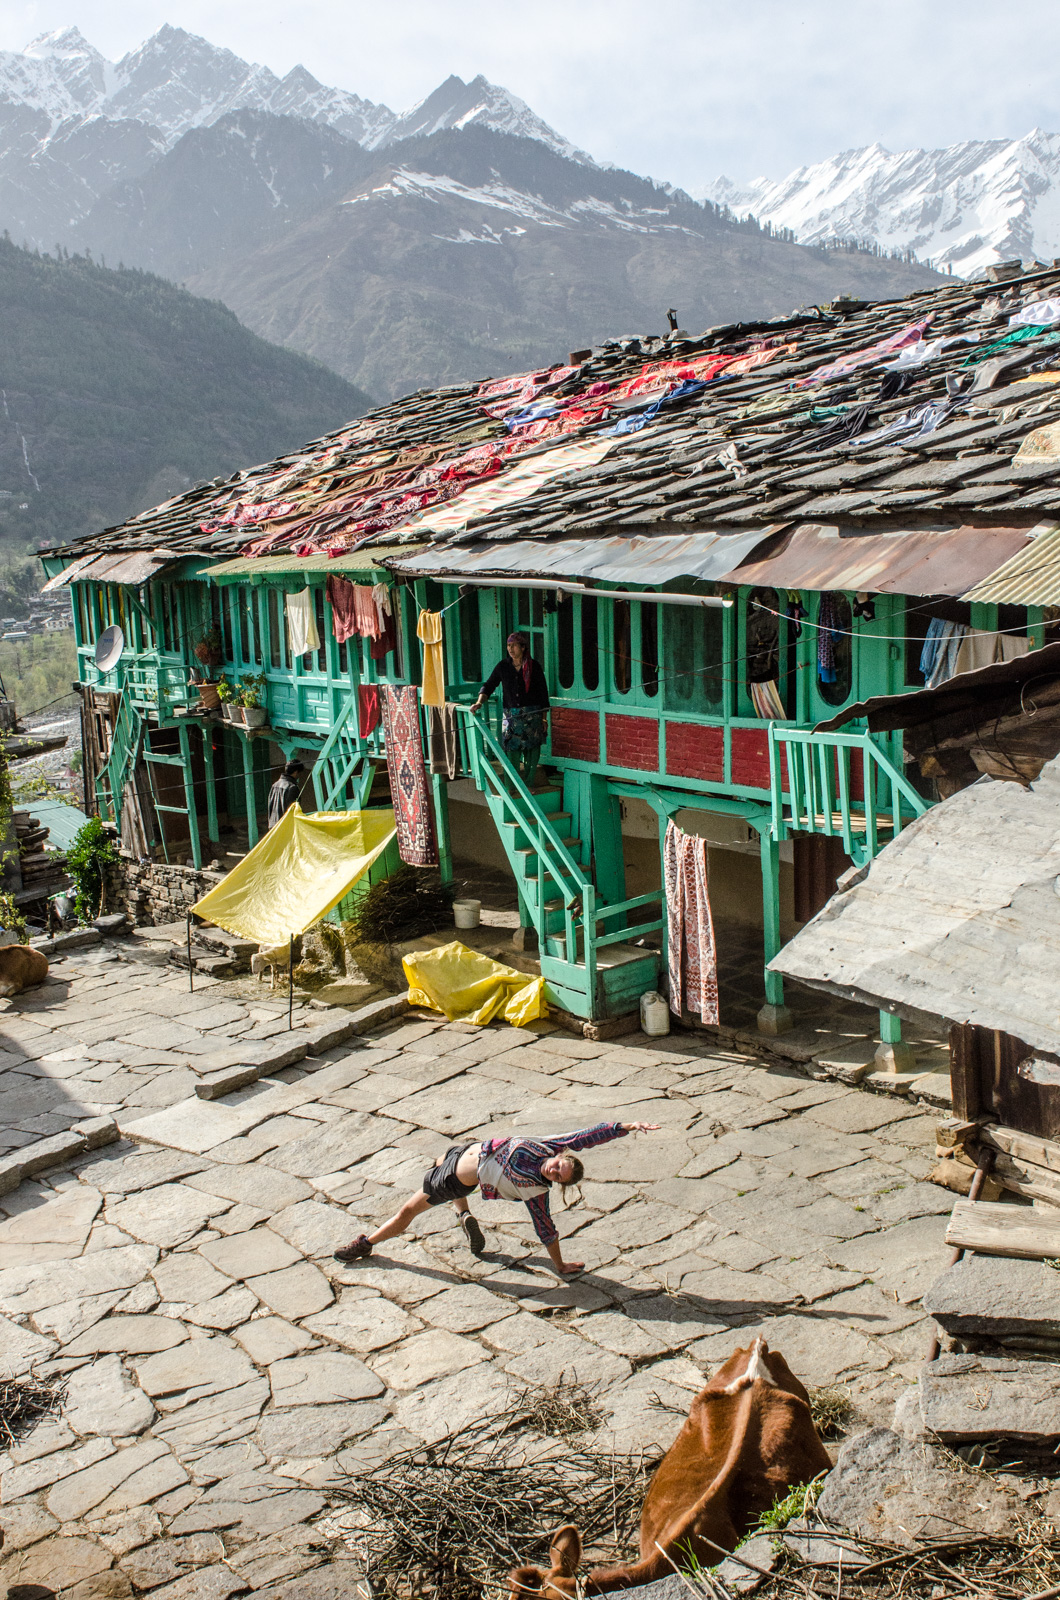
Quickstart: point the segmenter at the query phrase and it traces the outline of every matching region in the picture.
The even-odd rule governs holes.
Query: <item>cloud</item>
[[[404,110],[453,72],[467,79],[480,72],[527,100],[540,115],[598,158],[696,188],[723,171],[740,181],[762,172],[775,177],[846,148],[879,142],[892,149],[1025,134],[1034,124],[1060,129],[1055,63],[1060,42],[1060,9],[1053,0],[1026,0],[1001,31],[995,0],[686,0],[534,0],[526,6],[500,5],[490,0],[298,0],[152,0],[11,0],[0,4],[0,46],[19,50],[38,32],[73,24],[114,59],[168,21],[282,73],[300,61],[318,78]]]

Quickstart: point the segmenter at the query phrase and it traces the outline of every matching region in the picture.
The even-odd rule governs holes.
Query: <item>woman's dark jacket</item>
[[[481,691],[484,698],[490,696],[500,683],[502,690],[502,702],[505,709],[529,707],[536,708],[548,708],[550,704],[549,694],[543,669],[536,660],[531,659],[529,689],[525,683],[522,668],[516,668],[509,657],[505,656],[497,665],[483,685]]]

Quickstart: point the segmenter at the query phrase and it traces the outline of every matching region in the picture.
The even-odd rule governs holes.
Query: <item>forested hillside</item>
[[[188,294],[167,281],[138,270],[113,270],[83,257],[57,258],[20,249],[4,236],[0,241],[0,547],[34,547],[102,528],[203,480],[267,459],[329,431],[368,407],[367,395],[315,361],[257,338],[222,304]]]

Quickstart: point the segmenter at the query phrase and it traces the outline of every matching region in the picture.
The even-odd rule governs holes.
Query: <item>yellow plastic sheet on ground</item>
[[[457,940],[443,946],[413,953],[403,958],[403,967],[409,982],[409,1002],[442,1012],[451,1021],[459,1020],[484,1026],[500,1013],[511,1025],[520,1026],[548,1015],[543,977],[531,978],[468,948]]]
[[[192,908],[196,915],[241,937],[274,947],[305,931],[338,903],[387,846],[397,831],[393,809],[303,813],[297,801],[230,873]]]

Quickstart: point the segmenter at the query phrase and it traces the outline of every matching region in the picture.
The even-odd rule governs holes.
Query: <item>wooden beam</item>
[[[982,1111],[980,1080],[976,1048],[976,1031],[973,1025],[956,1023],[951,1026],[949,1035],[951,1088],[954,1115],[963,1121],[974,1121]]]
[[[946,1234],[946,1244],[983,1254],[1032,1259],[1060,1259],[1060,1215],[1014,1204],[959,1201],[954,1206]]]
[[[1037,1167],[1047,1169],[1060,1177],[1060,1143],[991,1123],[982,1125],[980,1136],[984,1142],[1020,1163],[1029,1163]]]

